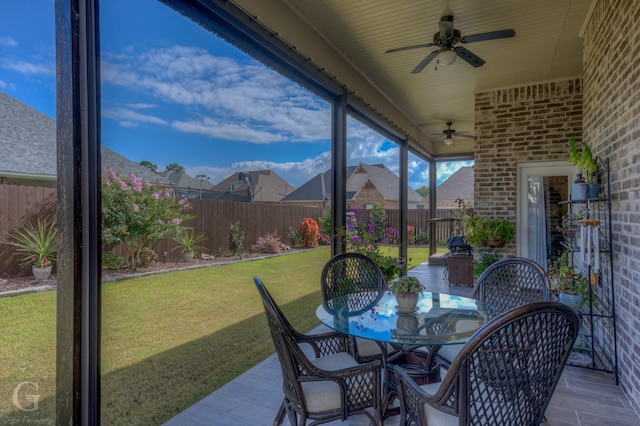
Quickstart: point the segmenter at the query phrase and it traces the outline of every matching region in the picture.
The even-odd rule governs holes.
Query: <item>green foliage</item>
[[[369,214],[370,222],[371,223],[375,224],[375,226],[372,230],[375,242],[381,241],[385,236],[385,232],[387,225],[387,216],[386,211],[381,203],[375,202]]]
[[[127,258],[113,253],[107,252],[102,252],[102,267],[105,269],[118,269],[123,268],[127,266],[128,262]]]
[[[299,231],[301,239],[303,245],[307,247],[317,247],[320,236],[319,226],[315,219],[311,218],[304,218],[299,227]]]
[[[167,172],[178,173],[183,173],[185,172],[185,168],[182,166],[176,163],[170,163],[165,167],[165,171]]]
[[[477,279],[489,266],[498,261],[498,257],[494,254],[484,253],[480,260],[474,260],[472,263],[473,267],[472,268],[472,276]]]
[[[569,147],[569,160],[571,164],[578,167],[582,171],[584,179],[586,183],[593,183],[595,173],[597,173],[598,167],[591,150],[588,144],[584,140],[581,144],[581,153],[578,154],[576,146],[576,142],[575,138],[570,138],[568,143]]]
[[[422,196],[423,198],[428,196],[430,191],[429,187],[425,185],[423,185],[415,190],[418,194]]]
[[[157,254],[151,249],[145,246],[141,251],[138,260],[138,267],[147,267],[157,262]]]
[[[178,247],[181,251],[182,254],[192,253],[197,256],[199,250],[200,251],[204,248],[199,244],[205,240],[206,240],[206,236],[201,233],[196,234],[194,229],[190,227],[185,227],[175,236],[174,240],[178,243]]]
[[[302,245],[302,242],[301,235],[297,228],[293,227],[294,226],[289,226],[288,234],[289,240],[290,243],[292,247],[297,247]]]
[[[515,223],[504,219],[498,219],[482,218],[478,216],[468,216],[464,221],[464,226],[465,238],[468,243],[475,247],[481,247],[485,245],[487,241],[498,241],[506,243],[511,241],[514,235],[515,227]]]
[[[572,264],[571,260],[572,252],[567,249],[562,252],[559,258],[549,264],[547,272],[552,283],[554,289],[559,292],[576,295],[582,295],[587,301],[589,297],[589,291],[590,281],[588,276],[580,271],[576,270]]]
[[[373,259],[381,270],[386,280],[389,281],[396,277],[402,272],[405,267],[407,260],[397,256],[390,255],[382,251],[377,243],[376,237],[374,232],[377,228],[373,222],[366,225],[358,223],[356,215],[349,215],[347,229],[338,232],[338,236],[345,239],[349,249],[355,252],[363,254]],[[386,230],[395,235],[396,231],[390,228]],[[384,244],[388,243],[386,237],[381,239]]]
[[[322,234],[332,235],[332,218],[331,209],[326,208],[328,209],[324,209],[318,220],[319,229]]]
[[[157,165],[146,160],[144,160],[139,163],[139,164],[144,167],[148,168],[150,170],[155,173],[157,173],[158,166]]]
[[[232,255],[237,255],[241,250],[243,245],[244,233],[240,228],[240,222],[236,221],[230,225],[229,232],[229,249]]]
[[[190,207],[186,199],[177,199],[171,195],[169,189],[158,183],[150,183],[132,174],[129,178],[117,174],[111,169],[107,169],[103,175],[102,190],[102,236],[103,242],[108,248],[122,243],[127,251],[129,259],[129,266],[135,269],[142,249],[151,246],[161,239],[175,239],[182,231],[182,221],[192,218],[186,214],[186,210]]]
[[[420,231],[417,237],[417,242],[420,244],[427,244],[428,242],[428,233],[425,231]]]
[[[55,221],[47,223],[38,219],[35,227],[32,223],[26,223],[21,230],[15,232],[7,243],[15,247],[17,252],[23,257],[20,265],[24,267],[31,265],[41,267],[50,266],[53,260],[57,250],[57,229]]]
[[[256,242],[255,247],[258,252],[276,254],[281,252],[281,241],[280,237],[276,234],[267,233],[265,236],[258,238]]]
[[[410,276],[404,276],[395,279],[389,282],[389,290],[394,294],[406,294],[411,293],[416,294],[420,294],[426,289],[419,281],[416,277]]]

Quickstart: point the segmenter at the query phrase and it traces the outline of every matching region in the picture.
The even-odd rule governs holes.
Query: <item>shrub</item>
[[[291,226],[289,226],[288,235],[290,243],[292,247],[296,247],[302,245],[300,232],[295,227]]]
[[[243,244],[244,234],[241,230],[239,220],[230,225],[229,234],[229,249],[232,255],[237,255],[241,251]]]
[[[321,233],[324,234],[331,235],[332,231],[332,218],[331,209],[325,209],[322,213],[318,219],[318,225]]]
[[[301,236],[301,240],[304,246],[309,247],[315,247],[318,245],[318,241],[320,237],[319,227],[315,219],[311,218],[304,218],[302,222],[299,226],[299,231]]]
[[[146,247],[141,250],[139,258],[138,267],[146,267],[156,263],[157,259],[157,254],[151,249]]]
[[[374,226],[369,230],[373,232],[374,242],[382,241],[383,238],[385,238],[387,229],[387,216],[386,212],[384,208],[380,202],[375,202],[370,212],[370,222],[369,227],[373,222]]]
[[[281,238],[274,233],[274,234],[267,233],[265,236],[258,238],[255,245],[255,249],[259,252],[266,253],[276,254],[281,252]]]
[[[105,269],[117,269],[124,268],[129,263],[125,257],[112,253],[108,252],[102,252],[102,267]]]

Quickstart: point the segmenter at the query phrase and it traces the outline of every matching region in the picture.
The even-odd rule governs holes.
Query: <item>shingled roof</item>
[[[347,199],[352,199],[367,181],[374,185],[386,200],[398,200],[399,196],[399,178],[389,169],[383,164],[371,164],[360,163],[356,166],[348,166],[346,171],[347,179]],[[331,174],[329,170],[315,176],[289,195],[284,197],[282,201],[311,201],[326,200],[330,199],[331,179]],[[421,201],[422,197],[412,189],[408,189],[408,201],[411,203],[417,203]]]
[[[472,200],[474,197],[474,176],[473,167],[462,167],[454,173],[437,187],[436,196],[438,202],[450,201],[454,201],[458,199],[465,200]]]
[[[218,200],[250,202],[250,201],[261,202],[278,202],[286,195],[295,190],[295,187],[290,184],[272,170],[260,170],[252,171],[236,172],[214,186],[210,189],[211,197]]]
[[[0,178],[5,177],[15,180],[26,180],[55,181],[57,177],[57,169],[56,124],[55,120],[10,96],[5,93],[0,92],[0,170]],[[119,173],[127,175],[133,174],[146,180],[153,181],[167,182],[166,180],[150,170],[126,158],[102,145],[101,149],[102,165],[111,167]]]

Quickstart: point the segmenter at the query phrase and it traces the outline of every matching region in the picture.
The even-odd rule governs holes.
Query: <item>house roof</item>
[[[295,190],[295,187],[288,183],[272,170],[259,170],[257,171],[250,171],[236,172],[214,186],[209,190],[214,194],[213,199],[232,201],[239,201],[278,202],[287,194]]]
[[[361,188],[368,182],[375,186],[382,195],[385,200],[398,200],[399,196],[399,178],[392,171],[382,164],[377,164],[373,165],[360,163],[356,166],[348,166],[346,171],[347,179],[346,187],[347,199],[353,199]],[[326,200],[330,198],[331,180],[331,174],[329,170],[315,176],[289,195],[283,198],[283,201],[311,201]],[[408,202],[420,202],[422,197],[412,189],[408,189]]]
[[[437,201],[450,200],[458,200],[456,199],[469,200],[474,198],[474,176],[473,167],[462,167],[454,173],[437,187],[436,195]]]
[[[2,154],[0,158],[0,176],[8,176],[16,178],[35,178],[45,180],[57,180],[57,168],[56,123],[53,119],[3,92],[0,92],[0,147]],[[110,167],[120,174],[128,175],[133,174],[146,180],[166,182],[162,177],[146,168],[128,159],[106,147],[101,145],[102,165]]]
[[[179,188],[189,188],[193,190],[199,190],[202,186],[202,189],[207,190],[211,189],[213,185],[209,181],[205,180],[200,181],[200,180],[190,176],[183,172],[174,172],[164,171],[157,173],[161,176],[167,179]]]

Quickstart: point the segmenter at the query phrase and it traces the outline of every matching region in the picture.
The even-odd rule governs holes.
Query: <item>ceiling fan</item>
[[[385,53],[389,53],[407,50],[434,46],[439,47],[423,59],[410,73],[416,74],[422,71],[433,59],[438,58],[438,64],[449,65],[453,63],[458,56],[476,68],[483,65],[485,61],[462,46],[454,46],[458,43],[468,43],[513,37],[515,36],[515,31],[511,29],[481,33],[467,36],[462,36],[459,30],[454,29],[453,19],[453,15],[447,15],[442,17],[439,23],[439,31],[434,34],[432,43],[420,44],[387,50]]]
[[[476,136],[467,134],[467,132],[456,132],[456,130],[451,128],[452,122],[446,122],[447,128],[441,132],[445,137],[443,142],[447,145],[453,145],[453,137],[459,137],[463,138],[476,139]],[[441,134],[431,134],[434,136],[438,136]]]

